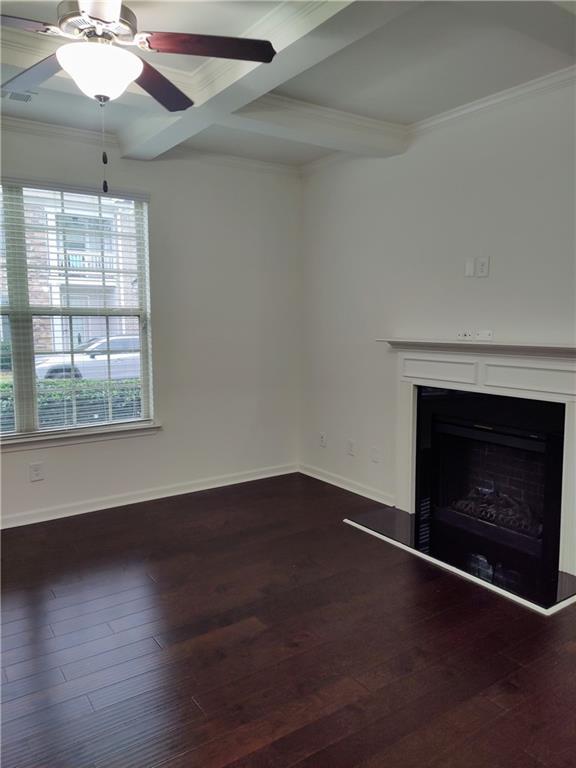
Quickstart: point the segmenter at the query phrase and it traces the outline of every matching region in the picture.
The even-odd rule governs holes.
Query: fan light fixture
[[[143,69],[143,62],[138,56],[122,48],[104,42],[95,41],[91,42],[76,42],[63,45],[55,52],[59,64],[73,79],[80,90],[88,96],[101,102],[115,99],[119,97],[133,81],[139,77]]]

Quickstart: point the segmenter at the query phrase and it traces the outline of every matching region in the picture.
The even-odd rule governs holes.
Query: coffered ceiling
[[[576,64],[576,3],[564,2],[399,2],[379,0],[372,2],[218,2],[128,2],[138,17],[139,28],[269,38],[279,53],[271,64],[259,65],[193,57],[147,54],[148,58],[196,102],[187,112],[169,114],[135,86],[106,108],[107,128],[116,134],[124,155],[149,161],[173,149],[215,152],[299,165],[337,150],[379,157],[404,152],[410,141],[410,125]],[[91,130],[99,128],[98,108],[62,73],[50,79],[26,101],[3,93],[3,116]],[[2,77],[3,81],[53,51],[62,41],[3,29]],[[55,22],[57,2],[3,2],[1,12]]]

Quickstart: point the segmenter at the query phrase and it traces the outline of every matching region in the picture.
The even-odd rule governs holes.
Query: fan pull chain
[[[99,105],[101,120],[101,137],[102,159],[102,163],[104,166],[108,165],[108,158],[105,146],[105,127],[104,108],[108,100],[104,97],[96,97],[98,101]],[[107,180],[104,177],[102,187],[104,193],[108,193],[108,189],[109,189]]]

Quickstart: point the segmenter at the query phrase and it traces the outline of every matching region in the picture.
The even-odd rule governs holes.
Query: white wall
[[[150,163],[112,159],[110,184],[150,192],[151,278],[157,413],[164,429],[156,435],[4,455],[2,471],[5,524],[183,491],[240,473],[238,479],[291,468],[299,461],[307,470],[387,501],[394,502],[395,369],[393,355],[374,339],[386,336],[454,337],[458,328],[492,328],[497,340],[576,342],[574,198],[574,100],[568,87],[509,102],[453,122],[419,137],[405,155],[384,160],[352,159],[311,170],[301,181],[287,170],[179,156]],[[3,174],[11,176],[96,185],[100,172],[98,147],[56,136],[33,136],[7,131],[3,143]],[[464,278],[465,257],[489,254],[492,269],[488,279]],[[27,467],[33,460],[45,462],[46,481],[28,484]],[[348,438],[356,442],[356,457],[345,453]],[[319,432],[327,432],[328,448],[319,448]],[[380,461],[370,460],[373,447]]]
[[[153,435],[4,454],[2,469],[2,506],[5,525],[192,489],[210,478],[244,473],[238,478],[253,476],[268,468],[286,469],[297,464],[297,409],[299,230],[299,179],[291,172],[248,163],[176,157],[150,163],[121,160],[113,153],[107,176],[112,187],[150,193],[151,280],[153,344],[157,416],[164,429]],[[98,146],[51,134],[42,136],[6,131],[3,135],[3,176],[99,186],[101,170]],[[28,463],[44,461],[46,480],[32,484],[28,483]]]
[[[405,155],[384,160],[354,159],[314,169],[304,183],[304,325],[301,462],[322,472],[327,479],[342,479],[379,498],[394,501],[395,359],[386,346],[373,340],[387,336],[454,338],[458,328],[493,329],[496,339],[517,341],[576,342],[574,196],[575,158],[574,95],[569,87],[506,103],[452,122],[419,137]],[[491,259],[490,277],[483,279],[464,278],[464,260],[469,256],[488,255]],[[346,454],[346,439],[357,441],[357,456]],[[319,432],[327,433],[328,447],[319,446]],[[371,461],[372,447],[381,455],[379,464]]]

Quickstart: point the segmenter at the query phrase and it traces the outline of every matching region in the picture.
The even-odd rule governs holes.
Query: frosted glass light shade
[[[139,77],[143,68],[143,63],[140,58],[125,49],[109,44],[94,42],[78,42],[63,45],[57,50],[56,55],[60,66],[72,77],[79,89],[92,99],[101,96],[111,100],[118,98],[125,90],[129,84]]]

